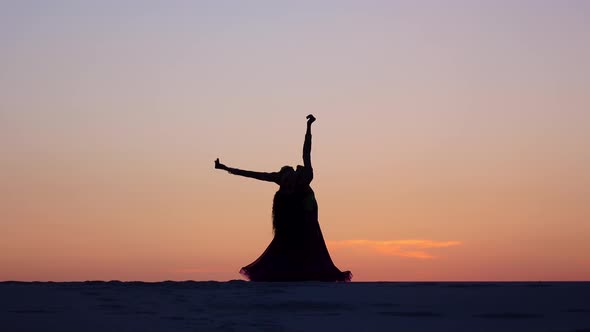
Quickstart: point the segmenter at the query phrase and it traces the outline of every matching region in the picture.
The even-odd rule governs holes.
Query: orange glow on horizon
[[[329,246],[335,249],[339,249],[344,247],[355,248],[368,248],[376,253],[388,256],[397,256],[422,259],[433,259],[435,256],[425,251],[426,249],[439,248],[461,245],[461,242],[457,241],[446,241],[442,242],[427,240],[408,239],[406,240],[376,241],[370,240],[353,240],[331,241],[327,242]]]

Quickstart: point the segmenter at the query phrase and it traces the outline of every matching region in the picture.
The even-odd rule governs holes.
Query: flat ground
[[[31,283],[9,282],[0,283],[0,331],[215,331],[458,331],[590,331],[590,283],[371,283],[253,283],[241,281],[224,282],[164,282],[158,283],[120,282]]]

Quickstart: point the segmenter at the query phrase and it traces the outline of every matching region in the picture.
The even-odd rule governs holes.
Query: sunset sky
[[[276,171],[283,165],[300,165],[306,114],[315,114],[312,155],[315,175],[312,185],[318,199],[320,224],[336,267],[354,272],[354,281],[590,280],[590,1],[114,1],[8,1],[0,3],[0,280],[240,280],[239,269],[255,260],[272,240],[271,207],[276,185],[235,176],[213,168],[215,157],[229,166],[258,171]]]

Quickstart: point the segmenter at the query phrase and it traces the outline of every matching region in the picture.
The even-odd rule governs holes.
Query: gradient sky
[[[354,1],[12,1],[0,3],[0,280],[239,280],[239,268],[255,260],[272,240],[271,205],[276,185],[233,176],[213,169],[213,160],[218,157],[229,166],[271,172],[287,164],[300,164],[306,114],[316,114],[312,155],[321,226],[336,266],[353,272],[356,280],[590,280],[590,1]]]

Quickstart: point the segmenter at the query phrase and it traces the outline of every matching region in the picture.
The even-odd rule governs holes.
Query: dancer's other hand
[[[306,118],[308,119],[307,124],[310,125],[317,120],[316,119],[312,114],[309,114]]]
[[[220,162],[218,157],[215,161],[215,169],[219,169],[226,170],[229,168],[227,166],[221,163]]]

